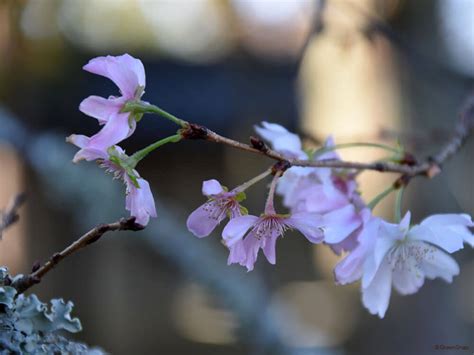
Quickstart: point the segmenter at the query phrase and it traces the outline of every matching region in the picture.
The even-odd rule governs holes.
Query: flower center
[[[102,161],[98,161],[101,168],[105,169],[106,173],[109,173],[113,175],[113,179],[120,179],[124,178],[125,170],[113,162],[109,160],[100,160]]]
[[[274,235],[279,236],[283,235],[285,231],[290,228],[284,223],[283,217],[276,215],[266,215],[262,217],[257,223],[252,230],[254,236],[259,240],[266,237]]]
[[[236,217],[241,215],[239,205],[237,201],[233,197],[227,198],[221,198],[213,199],[205,203],[203,209],[208,213],[208,217],[215,220],[220,220],[224,219],[227,213],[230,213],[232,218]]]
[[[420,242],[411,242],[403,240],[396,246],[391,250],[388,256],[388,260],[393,270],[399,270],[397,271],[405,270],[412,271],[412,268],[418,268],[422,262],[428,258],[433,258],[433,254],[436,250],[436,248],[426,243]]]

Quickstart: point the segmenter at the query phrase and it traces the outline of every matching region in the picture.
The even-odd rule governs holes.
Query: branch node
[[[399,162],[401,164],[410,166],[414,166],[418,164],[418,163],[414,155],[408,152],[405,152],[403,157],[402,158]]]
[[[123,230],[139,231],[144,229],[145,228],[144,226],[137,223],[135,217],[132,217],[128,218],[123,218],[119,221],[120,225],[120,229]]]
[[[37,271],[41,266],[41,263],[39,261],[35,261],[32,266],[31,272],[33,273]]]
[[[383,163],[377,162],[379,163],[375,163],[374,168],[377,171],[382,172],[386,171],[386,167]]]
[[[291,163],[289,161],[285,160],[280,160],[272,166],[272,170],[271,174],[274,176],[279,172],[280,172],[282,176],[284,172],[291,167]]]
[[[393,186],[395,189],[399,189],[407,186],[411,179],[411,176],[404,174],[405,175],[401,175],[393,184]]]
[[[56,264],[61,260],[61,256],[59,252],[58,254],[57,252],[53,254],[51,258],[51,262],[54,264]]]
[[[264,153],[268,151],[268,148],[262,139],[252,136],[250,136],[250,142],[252,147]]]
[[[184,139],[196,140],[201,139],[207,139],[208,135],[208,129],[204,126],[193,123],[188,123],[185,127],[179,130],[179,131],[181,135]]]

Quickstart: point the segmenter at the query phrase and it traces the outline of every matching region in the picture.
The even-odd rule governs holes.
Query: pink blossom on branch
[[[150,217],[156,217],[156,211],[154,199],[148,182],[141,177],[135,169],[130,167],[128,160],[129,158],[121,148],[117,146],[113,146],[108,148],[103,147],[92,147],[91,138],[80,135],[72,135],[66,140],[82,149],[73,157],[76,161],[79,153],[81,159],[92,160],[97,160],[100,165],[108,172],[114,175],[114,179],[119,179],[123,181],[126,187],[126,208],[136,220],[136,223],[145,226],[148,224]]]
[[[360,213],[365,206],[357,191],[357,184],[352,173],[326,168],[300,167],[290,167],[279,180],[276,191],[283,197],[283,204],[290,209],[292,213],[303,212],[310,212],[323,216],[325,243],[330,244],[333,250],[338,254],[344,250],[351,250],[356,244],[356,232],[363,222]],[[330,149],[335,146],[332,137],[328,138],[322,148],[323,152],[319,154],[317,150],[313,155],[303,151],[301,139],[295,134],[290,132],[280,125],[266,122],[262,122],[262,127],[256,126],[255,129],[260,136],[269,142],[273,149],[290,158],[321,160],[339,159],[338,155]]]
[[[104,130],[113,132],[113,139],[109,137],[110,146],[118,143],[131,135],[135,131],[137,118],[131,112],[120,112],[126,103],[139,101],[144,92],[145,85],[146,85],[144,68],[142,62],[138,59],[134,58],[128,54],[118,56],[114,56],[98,57],[91,60],[82,68],[94,74],[103,76],[113,81],[120,90],[121,96],[109,96],[107,99],[99,96],[90,96],[82,101],[79,108],[82,112],[89,116],[96,118],[101,125],[105,125],[104,129],[97,134],[100,136]]]
[[[465,242],[474,247],[474,237],[468,228],[474,226],[470,217],[464,214],[444,214],[430,216],[417,225],[410,227],[410,213],[408,212],[398,225],[381,221],[377,231],[374,230],[370,233],[377,234],[375,241],[372,240],[373,245],[364,250],[355,249],[353,253],[361,253],[360,257],[364,260],[361,273],[362,285],[362,300],[364,305],[371,313],[383,318],[388,308],[392,285],[402,295],[408,295],[417,292],[422,286],[425,279],[441,278],[445,281],[450,283],[455,275],[459,275],[459,267],[456,261],[447,253],[452,253],[462,248]],[[344,275],[341,271],[344,267],[339,267],[339,276]],[[367,239],[372,239],[374,235],[370,235]],[[363,256],[364,252],[368,255]]]
[[[324,181],[328,179],[331,172],[329,168],[323,168],[301,167],[294,166],[287,170],[280,179],[277,186],[277,193],[283,197],[283,204],[289,208],[293,208],[297,203],[298,192],[313,179],[320,181]],[[295,158],[303,160],[307,160],[311,157],[303,150],[301,139],[295,134],[289,131],[281,125],[266,122],[262,122],[262,127],[255,126],[256,132],[264,139],[269,142],[273,149],[289,158]],[[319,157],[322,159],[334,159],[337,157],[334,152],[328,152]],[[329,138],[328,142],[332,142]]]
[[[119,179],[123,181],[126,187],[126,209],[132,214],[130,215],[136,218],[136,223],[145,226],[149,223],[149,217],[157,217],[154,199],[148,182],[140,176],[134,168],[130,168],[130,164],[128,162],[129,157],[125,153],[120,147],[116,146],[108,149],[108,158],[104,159],[99,159],[100,166],[107,170],[105,171],[113,174],[115,179]]]
[[[191,213],[187,220],[187,227],[196,237],[206,237],[227,217],[232,219],[240,216],[245,213],[246,210],[239,204],[243,196],[235,191],[226,191],[218,181],[214,179],[203,181],[202,192],[209,200]]]
[[[260,249],[262,249],[269,263],[276,264],[276,240],[283,235],[286,230],[292,228],[296,229],[306,237],[311,243],[319,243],[323,241],[322,217],[314,213],[302,212],[291,215],[287,215],[277,214],[274,207],[273,200],[278,176],[276,176],[272,182],[265,207],[264,213],[260,217],[249,215],[239,217],[231,219],[223,230],[222,237],[230,252],[228,260],[228,264],[237,263],[246,267],[248,271],[253,270]]]
[[[222,235],[224,240],[230,251],[228,263],[238,263],[246,267],[249,271],[253,270],[260,249],[262,249],[269,263],[276,264],[276,240],[283,235],[286,230],[292,228],[296,229],[306,237],[311,243],[319,243],[323,241],[323,233],[321,229],[321,220],[316,214],[308,213],[299,213],[292,215],[283,215],[266,211],[261,217],[249,215],[238,217],[230,220],[224,229]]]

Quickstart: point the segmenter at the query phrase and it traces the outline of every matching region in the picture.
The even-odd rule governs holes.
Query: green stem
[[[167,144],[168,143],[174,143],[179,142],[182,138],[181,134],[177,134],[165,138],[158,141],[136,152],[132,155],[130,157],[131,161],[133,161],[135,166],[140,160],[141,160],[145,157],[151,152],[163,145]]]
[[[372,209],[383,199],[392,192],[396,190],[397,189],[393,186],[390,186],[390,187],[378,195],[373,199],[369,202],[367,206],[371,209]]]
[[[400,150],[396,148],[385,145],[383,144],[373,143],[353,142],[355,143],[350,143],[338,144],[331,147],[327,147],[318,149],[314,154],[314,156],[317,156],[325,153],[328,152],[341,149],[357,147],[366,147],[377,148],[385,150],[394,153],[399,154]]]
[[[248,188],[266,177],[271,173],[271,169],[267,169],[267,170],[260,174],[256,176],[250,180],[244,183],[232,190],[233,192],[238,193],[245,191]]]
[[[402,200],[404,191],[404,187],[400,187],[398,191],[396,196],[395,205],[394,215],[395,223],[399,223],[401,219],[401,214]]]
[[[152,113],[157,114],[169,120],[182,127],[186,127],[188,124],[188,122],[177,117],[158,107],[154,105],[148,104],[141,102],[129,102],[125,104],[123,111],[125,112],[146,113]]]

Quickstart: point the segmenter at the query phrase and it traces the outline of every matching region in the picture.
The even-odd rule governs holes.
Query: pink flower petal
[[[331,183],[325,183],[323,184],[314,184],[307,189],[302,189],[300,192],[301,199],[304,199],[306,202],[306,209],[310,212],[322,213],[326,213],[336,209],[342,208],[348,204],[348,198]]]
[[[137,181],[140,187],[138,188],[129,182],[127,183],[128,187],[128,193],[126,199],[126,209],[130,211],[132,216],[136,218],[136,223],[137,223],[143,226],[147,225],[150,217],[156,217],[156,211],[154,199],[148,182],[140,177]]]
[[[255,216],[249,215],[238,217],[230,220],[225,227],[223,231],[222,236],[225,241],[227,246],[231,247],[240,240],[242,239],[247,231],[259,218]]]
[[[66,142],[73,144],[80,148],[84,148],[88,146],[90,141],[90,138],[84,135],[80,135],[72,134],[66,138]]]
[[[218,195],[219,194],[223,192],[224,192],[224,190],[221,185],[217,180],[213,179],[205,181],[204,180],[202,187],[202,194],[206,196]]]
[[[129,113],[122,113],[120,114],[116,114],[110,117],[108,121],[102,129],[96,134],[90,138],[90,146],[107,150],[107,148],[119,143],[131,135],[134,131],[136,127],[136,121],[132,120],[131,126],[129,120]]]
[[[188,230],[192,232],[196,236],[200,238],[208,236],[217,226],[225,217],[225,213],[221,219],[213,218],[210,214],[207,203],[202,205],[195,210],[191,213],[187,220],[187,226]]]
[[[319,243],[323,241],[324,237],[323,231],[321,227],[323,227],[323,220],[321,215],[313,213],[307,212],[302,212],[298,213],[295,213],[285,220],[286,224],[296,229],[304,235],[310,242],[315,243]]]
[[[323,219],[324,231],[324,242],[331,244],[336,244],[341,242],[345,239],[362,224],[362,220],[356,212],[354,207],[351,203],[344,207],[333,211],[324,215]]]
[[[245,262],[246,257],[246,253],[244,247],[243,241],[239,239],[239,241],[235,243],[232,247],[229,248],[229,254],[227,264],[230,265],[236,263],[241,264]]]
[[[263,251],[269,263],[274,265],[276,262],[276,241],[278,237],[278,235],[272,234],[273,235],[267,237],[264,242],[265,244],[263,247]]]
[[[104,149],[100,148],[94,148],[91,144],[91,138],[83,135],[76,135],[74,134],[66,138],[66,141],[75,145],[81,148],[75,155],[72,162],[76,163],[82,160],[90,161],[100,159],[108,159],[108,153]]]
[[[139,86],[145,87],[145,73],[143,65],[141,61],[127,54],[120,56],[116,56],[98,57],[91,60],[82,68],[85,70],[95,74],[101,75],[110,79],[117,85],[123,95],[128,99],[134,98],[136,91]]]
[[[248,272],[252,271],[257,260],[259,250],[261,246],[263,239],[256,238],[254,234],[250,232],[243,241],[243,244],[245,251],[246,256],[244,261],[239,264],[246,267]]]
[[[110,116],[118,114],[122,107],[125,103],[125,101],[122,97],[118,98],[112,98],[106,99],[102,97],[96,96],[90,96],[81,102],[79,107],[80,111],[89,116],[96,118],[100,124],[104,124],[108,121]]]

